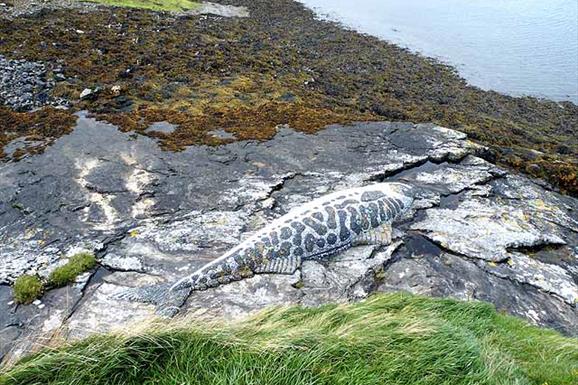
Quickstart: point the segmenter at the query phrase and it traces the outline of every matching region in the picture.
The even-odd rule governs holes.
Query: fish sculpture
[[[386,245],[392,242],[392,223],[411,207],[414,199],[414,187],[401,183],[379,183],[371,185],[331,193],[311,201],[278,218],[218,258],[203,266],[196,271],[174,283],[157,285],[127,290],[119,296],[129,300],[151,303],[157,305],[157,313],[164,316],[173,317],[193,291],[200,291],[252,277],[256,274],[293,274],[305,260],[326,260],[332,256],[354,246],[361,245]]]

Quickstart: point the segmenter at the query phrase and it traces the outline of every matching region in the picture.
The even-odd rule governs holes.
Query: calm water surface
[[[453,65],[470,83],[479,87],[513,95],[529,95],[558,100],[570,100],[578,104],[578,0],[299,0],[314,10],[321,16],[340,21],[348,26],[398,44]]]

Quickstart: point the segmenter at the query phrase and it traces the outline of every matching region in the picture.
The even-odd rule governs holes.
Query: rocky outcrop
[[[571,335],[578,335],[578,201],[550,190],[540,182],[506,172],[481,158],[485,149],[468,141],[463,133],[427,124],[395,123],[360,123],[349,126],[331,126],[312,136],[281,127],[274,139],[264,142],[244,141],[216,147],[196,146],[179,153],[162,152],[152,138],[121,132],[115,127],[80,114],[75,130],[57,141],[42,154],[0,166],[0,340],[6,361],[55,333],[75,339],[97,331],[106,331],[151,317],[155,309],[150,305],[117,301],[114,295],[130,287],[175,280],[216,257],[266,223],[308,200],[332,191],[379,181],[401,180],[420,187],[414,207],[395,227],[394,243],[386,248],[356,247],[324,263],[307,262],[293,275],[263,275],[202,292],[193,293],[186,305],[188,312],[230,318],[240,317],[269,305],[292,304],[312,305],[361,299],[376,291],[406,290],[415,293],[493,302],[499,309]],[[16,306],[11,301],[10,285],[20,274],[31,273],[45,276],[80,249],[97,253],[99,268],[78,278],[73,286],[50,291],[36,305]]]

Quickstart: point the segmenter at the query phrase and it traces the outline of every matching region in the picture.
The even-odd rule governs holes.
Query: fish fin
[[[298,268],[301,264],[301,258],[296,256],[288,256],[290,257],[278,258],[274,258],[265,264],[256,268],[254,273],[268,273],[289,274],[293,274]]]
[[[353,246],[368,245],[387,245],[391,244],[392,240],[392,227],[391,223],[385,223],[375,228],[370,230],[369,230],[358,235],[353,243]]]

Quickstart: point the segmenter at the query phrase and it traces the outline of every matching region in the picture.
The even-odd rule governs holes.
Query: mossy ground
[[[60,287],[65,286],[74,282],[77,276],[93,268],[96,264],[96,259],[94,255],[90,253],[79,253],[70,257],[69,261],[64,265],[59,267],[52,271],[48,278],[48,284],[52,287]]]
[[[84,252],[73,255],[69,258],[68,262],[52,271],[45,283],[39,277],[31,275],[24,275],[17,278],[13,284],[14,299],[17,303],[24,304],[28,304],[41,297],[45,289],[62,287],[75,282],[77,276],[93,268],[96,264],[96,259],[93,254]]]
[[[39,298],[42,294],[44,290],[44,287],[41,281],[37,276],[29,275],[24,275],[17,278],[13,286],[14,298],[15,301],[20,304],[28,304]]]
[[[334,24],[318,20],[300,4],[290,0],[229,0],[220,2],[248,6],[251,16],[247,18],[227,18],[208,16],[179,17],[142,10],[116,8],[85,12],[78,10],[50,11],[36,17],[14,19],[0,24],[0,53],[12,57],[62,63],[69,81],[58,83],[52,94],[77,100],[83,88],[104,87],[95,98],[78,102],[72,110],[87,109],[101,119],[120,125],[122,129],[142,132],[153,121],[166,121],[180,125],[173,133],[147,133],[160,138],[164,149],[179,150],[191,144],[219,144],[224,142],[207,134],[218,127],[235,134],[238,139],[268,139],[274,135],[276,125],[286,124],[305,132],[315,132],[332,123],[345,123],[357,120],[408,120],[416,122],[434,122],[467,132],[472,138],[492,148],[498,162],[532,175],[545,178],[572,194],[578,194],[578,105],[525,98],[515,98],[470,87],[450,68],[374,38],[343,29]],[[32,123],[14,122],[0,127],[0,139],[3,143],[15,135],[26,135]],[[65,134],[71,128],[68,122],[49,135]],[[49,115],[63,113],[49,109]]]
[[[174,11],[172,12],[184,11],[197,8],[200,4],[198,2],[189,0],[83,0],[85,1],[97,3],[105,5],[121,7],[135,8],[148,9],[158,11]]]
[[[241,323],[230,325],[200,324],[190,320],[178,327],[159,323],[155,329],[148,329],[132,335],[110,335],[98,336],[62,347],[45,350],[24,360],[0,376],[0,385],[41,385],[167,384],[210,385],[223,384],[312,385],[382,385],[515,385],[570,385],[578,381],[578,339],[564,337],[553,331],[533,327],[520,320],[499,314],[489,304],[429,298],[400,294],[371,297],[358,304],[324,306],[319,308],[281,308],[269,310]]]

